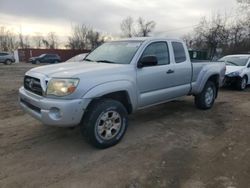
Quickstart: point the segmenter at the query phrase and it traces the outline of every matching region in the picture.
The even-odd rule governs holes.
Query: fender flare
[[[197,82],[195,84],[193,88],[193,92],[194,94],[198,94],[202,91],[205,86],[205,85],[210,78],[214,76],[215,76],[219,77],[217,78],[220,79],[220,73],[218,72],[214,72],[214,70],[212,69],[210,70],[202,70],[199,74],[197,78]],[[219,80],[218,81],[219,83]]]
[[[105,95],[115,92],[121,91],[125,91],[126,92],[131,104],[133,109],[136,109],[137,103],[138,102],[137,95],[137,90],[135,86],[136,85],[131,82],[126,80],[118,80],[120,81],[116,81],[108,82],[97,85],[86,92],[82,97],[84,99],[92,99],[99,98]]]

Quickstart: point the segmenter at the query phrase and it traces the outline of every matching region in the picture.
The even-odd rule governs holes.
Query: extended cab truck
[[[25,74],[24,82],[24,86],[19,89],[20,106],[28,113],[40,121],[44,124],[49,125],[67,127],[80,125],[82,131],[93,145],[99,148],[105,148],[116,144],[121,140],[127,128],[128,123],[127,119],[127,115],[137,110],[176,99],[183,96],[190,95],[194,95],[196,106],[201,109],[207,109],[211,108],[217,95],[218,89],[221,85],[224,77],[225,69],[225,63],[191,63],[186,46],[181,40],[160,38],[135,38],[104,43],[89,54],[83,62],[69,63],[65,63],[57,65],[50,65],[32,69]]]

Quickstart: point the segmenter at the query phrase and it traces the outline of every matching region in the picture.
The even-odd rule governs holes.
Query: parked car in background
[[[42,55],[35,57],[31,57],[29,60],[29,62],[33,64],[46,63],[57,63],[61,62],[61,59],[59,55],[57,54],[42,54]]]
[[[193,94],[195,103],[197,107],[204,110],[212,108],[220,87],[224,78],[225,69],[225,64],[221,63],[191,63],[186,44],[181,40],[177,39],[155,38],[146,38],[127,39],[109,42],[103,44],[90,53],[83,62],[69,63],[34,68],[25,73],[24,86],[19,89],[19,101],[22,108],[32,116],[47,125],[66,127],[70,127],[80,125],[82,131],[87,137],[91,144],[99,148],[106,148],[117,144],[122,138],[126,131],[128,124],[128,115],[138,110],[155,105],[173,100],[180,97]]]
[[[0,63],[5,63],[3,64],[9,65],[15,62],[15,59],[13,54],[6,52],[0,52]]]
[[[225,76],[224,85],[233,85],[237,87],[237,89],[242,90],[244,90],[249,83],[250,85],[250,54],[241,55],[229,55],[221,58],[219,61],[224,62],[225,62],[226,66],[226,72]]]
[[[66,61],[67,62],[77,62],[85,60],[83,59],[89,54],[87,53],[81,53],[83,54],[79,54],[75,56],[74,56]]]

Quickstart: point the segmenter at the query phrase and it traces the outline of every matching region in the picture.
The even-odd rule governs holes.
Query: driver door
[[[159,41],[161,42],[154,42],[148,45],[144,51],[140,59],[146,56],[156,56],[158,61],[157,65],[139,68],[137,70],[137,82],[139,93],[138,103],[140,108],[157,103],[164,101],[172,97],[171,92],[167,92],[167,88],[171,88],[173,86],[174,72],[174,64],[170,64],[169,50],[167,42]]]

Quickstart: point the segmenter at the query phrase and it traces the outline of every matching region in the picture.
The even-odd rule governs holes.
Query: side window
[[[45,56],[47,57],[45,58],[51,59],[49,58],[53,58],[53,55],[49,54]]]
[[[166,42],[156,42],[154,43],[153,43],[146,47],[146,48],[143,53],[142,57],[149,56],[156,56],[158,61],[158,65],[164,65],[169,64],[169,52],[168,47]]]
[[[186,56],[184,48],[182,43],[178,42],[172,42],[173,49],[174,53],[175,61],[176,63],[180,63],[186,61]]]

